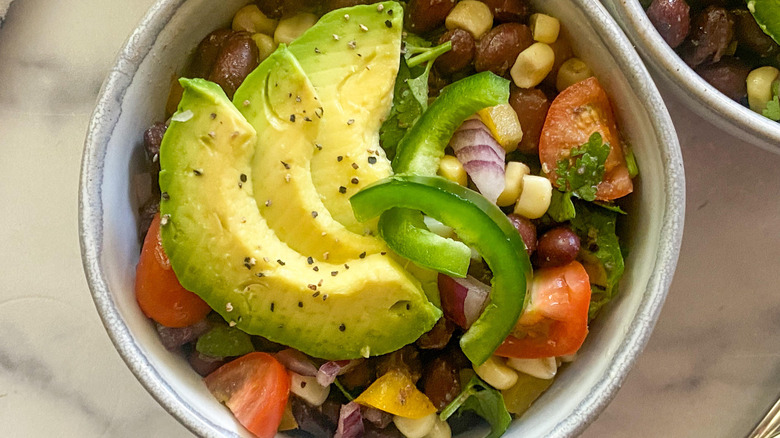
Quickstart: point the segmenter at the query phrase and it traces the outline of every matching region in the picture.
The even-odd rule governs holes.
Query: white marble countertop
[[[77,192],[80,159],[87,124],[97,93],[119,47],[153,0],[71,0],[55,1],[15,0],[0,31],[0,287],[0,426],[7,437],[181,437],[192,436],[147,394],[115,352],[96,313],[82,270],[77,232]],[[589,437],[744,436],[780,392],[780,158],[736,139],[694,116],[669,96],[668,103],[680,136],[685,162],[688,201],[685,234],[678,269],[661,318],[647,348],[614,401],[583,436]]]

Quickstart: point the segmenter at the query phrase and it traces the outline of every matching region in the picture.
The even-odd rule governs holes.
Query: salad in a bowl
[[[268,437],[294,429],[315,436],[366,436],[447,437],[481,417],[497,437],[551,385],[559,367],[575,358],[588,333],[588,322],[616,295],[624,264],[615,223],[626,214],[619,203],[632,192],[638,165],[618,129],[608,95],[585,62],[575,57],[557,18],[532,11],[526,1],[414,0],[406,2],[333,1],[324,3],[260,1],[237,11],[230,28],[214,30],[200,43],[187,70],[172,85],[167,108],[169,119],[151,126],[144,135],[155,195],[141,209],[142,252],[136,273],[136,297],[141,310],[155,322],[164,346],[184,355],[212,392],[254,436]]]

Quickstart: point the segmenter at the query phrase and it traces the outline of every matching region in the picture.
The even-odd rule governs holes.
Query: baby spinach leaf
[[[444,421],[457,412],[460,415],[467,411],[471,411],[486,421],[491,426],[491,433],[485,438],[498,438],[506,431],[511,422],[511,416],[507,410],[501,392],[494,389],[478,377],[474,376],[465,386],[461,393],[441,412],[440,418]]]
[[[605,163],[610,151],[609,143],[604,143],[600,133],[594,132],[586,143],[578,147],[572,148],[570,158],[559,160],[556,165],[556,185],[569,191],[576,197],[589,201],[594,201],[596,197],[597,185],[602,181],[605,171]]]

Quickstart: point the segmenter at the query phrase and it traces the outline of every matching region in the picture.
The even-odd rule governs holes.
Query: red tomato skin
[[[141,309],[146,316],[167,327],[185,327],[196,323],[204,318],[212,309],[197,295],[183,288],[171,267],[167,256],[162,246],[160,231],[160,216],[157,212],[152,222],[145,238],[139,262],[136,271],[135,293],[137,301]]]
[[[203,379],[205,383],[214,396],[228,407],[243,426],[259,438],[274,438],[280,424],[289,395],[291,378],[284,366],[268,353],[252,352],[222,366]]]
[[[542,164],[550,172],[547,176],[556,188],[554,170],[558,161],[569,158],[571,149],[587,143],[591,134],[597,132],[601,133],[604,142],[610,145],[610,152],[605,163],[605,173],[601,183],[597,187],[596,200],[608,201],[616,199],[633,192],[633,184],[629,174],[613,111],[608,96],[596,78],[592,77],[568,87],[557,96],[550,106],[542,131],[539,143],[539,157]]]
[[[557,267],[537,269],[534,273],[531,301],[521,316],[515,328],[525,331],[532,330],[534,325],[523,325],[523,322],[534,321],[530,323],[547,326],[547,336],[528,336],[519,338],[509,335],[495,353],[499,356],[521,358],[538,358],[564,356],[576,353],[582,345],[588,333],[588,312],[591,294],[588,274],[579,262],[574,261],[567,265]]]

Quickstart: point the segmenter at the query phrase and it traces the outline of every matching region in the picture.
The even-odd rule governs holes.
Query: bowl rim
[[[157,402],[190,431],[204,437],[239,436],[207,419],[179,396],[154,367],[134,339],[126,322],[119,313],[107,282],[102,263],[103,204],[102,200],[103,164],[109,141],[122,113],[116,108],[133,82],[133,75],[150,53],[159,34],[186,0],[157,0],[152,6],[126,41],[101,89],[88,129],[82,158],[78,205],[79,235],[83,267],[97,311],[117,351],[138,380]],[[615,395],[648,340],[659,315],[673,277],[681,245],[685,208],[685,180],[680,149],[674,126],[664,103],[648,72],[625,35],[600,3],[595,0],[571,2],[584,14],[604,45],[612,53],[634,93],[647,104],[647,114],[658,141],[659,153],[665,169],[663,185],[666,194],[654,266],[634,317],[612,361],[596,384],[590,388],[589,394],[568,418],[556,424],[547,436],[574,436],[582,432],[601,412]]]
[[[771,120],[755,112],[726,96],[699,76],[694,70],[685,63],[660,35],[650,21],[638,0],[602,0],[619,23],[642,57],[655,73],[662,78],[665,85],[682,98],[687,107],[722,129],[752,144],[772,153],[780,153],[780,123]]]

